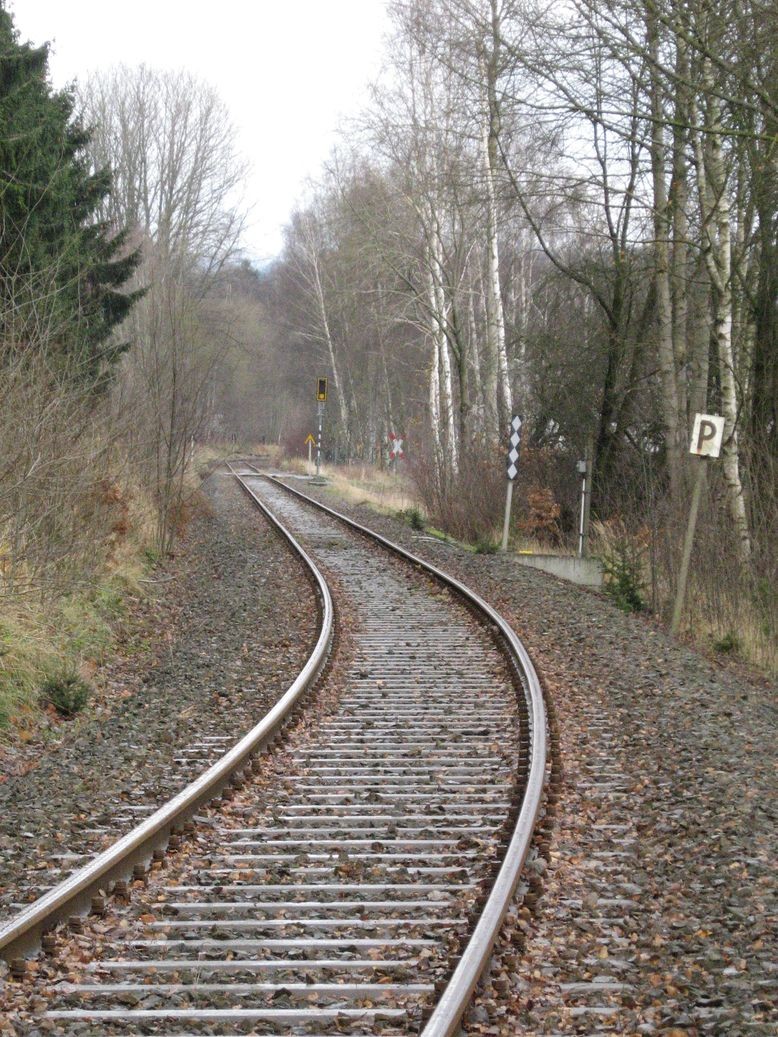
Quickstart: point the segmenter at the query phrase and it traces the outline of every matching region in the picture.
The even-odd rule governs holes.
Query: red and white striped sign
[[[404,459],[405,456],[403,450],[403,436],[394,433],[390,433],[388,438],[389,440],[389,456],[390,460],[399,460]]]

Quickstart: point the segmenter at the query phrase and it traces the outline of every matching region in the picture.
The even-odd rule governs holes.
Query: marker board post
[[[686,593],[691,554],[701,499],[706,479],[706,467],[709,458],[719,458],[723,439],[725,420],[722,416],[696,414],[689,452],[698,457],[697,467],[683,548],[681,565],[670,631],[674,636],[679,630]]]
[[[522,418],[517,415],[511,420],[510,442],[508,454],[507,475],[507,487],[502,540],[500,548],[501,552],[507,552],[514,482],[518,473],[518,466],[521,436]]]

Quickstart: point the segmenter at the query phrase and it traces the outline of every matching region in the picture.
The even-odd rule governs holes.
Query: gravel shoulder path
[[[57,725],[56,739],[25,747],[23,753],[5,757],[7,779],[0,785],[0,920],[9,916],[19,904],[31,900],[97,851],[106,847],[202,771],[264,715],[294,680],[314,643],[317,614],[314,596],[300,563],[230,477],[216,472],[202,486],[208,506],[201,508],[164,572],[168,582],[158,584],[160,597],[144,606],[144,619],[132,623],[124,656],[94,675],[100,690],[97,702],[79,720]]]
[[[602,597],[525,567],[509,557],[478,555],[415,533],[406,524],[362,506],[347,506],[327,489],[303,484],[301,488],[460,577],[502,612],[521,636],[555,705],[560,740],[562,779],[547,867],[538,859],[545,887],[534,912],[517,903],[507,918],[491,967],[466,1024],[466,1033],[495,1035],[585,1033],[689,1035],[777,1034],[775,924],[776,799],[775,688],[718,666],[665,634],[643,617],[623,614]]]

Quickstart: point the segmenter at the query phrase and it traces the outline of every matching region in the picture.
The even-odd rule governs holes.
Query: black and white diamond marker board
[[[519,450],[521,435],[522,420],[520,416],[514,416],[511,422],[510,446],[508,454],[508,464],[507,471],[508,479],[512,481],[516,478],[518,471]]]

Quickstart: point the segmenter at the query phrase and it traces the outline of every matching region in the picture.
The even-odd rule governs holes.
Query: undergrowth
[[[90,685],[74,671],[67,671],[47,676],[41,685],[41,698],[44,704],[51,704],[61,716],[68,719],[81,712],[88,702],[91,691]]]
[[[397,516],[402,520],[408,523],[411,528],[416,531],[424,531],[426,523],[425,519],[420,510],[417,506],[412,506],[397,512]]]
[[[15,594],[0,582],[0,738],[13,738],[15,729],[21,732],[33,724],[40,706],[50,702],[61,715],[72,715],[85,707],[87,699],[78,683],[113,652],[119,625],[128,612],[128,598],[142,593],[140,581],[159,557],[149,545],[153,537],[154,517],[152,507],[138,491],[126,494],[126,520],[120,532],[112,531],[109,540],[95,545],[95,553],[102,553],[104,560],[100,570],[68,593],[37,593]],[[62,692],[52,691],[58,683]]]
[[[645,575],[645,545],[637,538],[629,533],[620,522],[595,523],[595,533],[598,544],[598,553],[603,567],[604,581],[603,587],[605,592],[619,608],[626,612],[641,612],[647,610]]]
[[[474,553],[479,554],[488,554],[486,555],[496,554],[498,550],[498,543],[491,538],[484,536],[477,538],[473,545]]]
[[[355,504],[359,501],[364,501],[384,514],[395,514],[399,511],[418,510],[411,487],[405,477],[370,465],[355,465],[349,466],[327,466],[327,475],[335,492],[350,504]]]
[[[51,701],[61,714],[65,713],[49,693],[50,683],[71,675],[78,675],[82,668],[92,668],[105,660],[114,647],[118,624],[126,614],[128,593],[134,590],[134,574],[112,574],[93,587],[67,596],[47,606],[28,601],[23,603],[6,600],[0,603],[0,730],[14,721],[28,722],[42,701]]]
[[[714,638],[712,645],[714,651],[720,654],[730,655],[738,654],[741,649],[740,639],[733,631],[728,631],[719,638]]]

